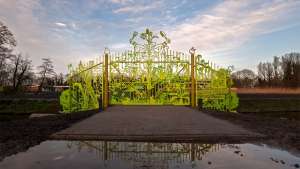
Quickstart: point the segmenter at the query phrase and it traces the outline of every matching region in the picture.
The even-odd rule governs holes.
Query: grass
[[[232,90],[236,92],[237,93],[239,97],[240,103],[239,102],[238,112],[245,113],[253,113],[276,112],[299,112],[298,115],[300,112],[300,88],[233,88]]]
[[[38,113],[56,113],[59,109],[58,102],[56,101],[35,100],[34,100],[1,100],[0,103],[0,114],[10,114],[10,113],[15,114],[19,114]]]
[[[238,109],[238,112],[245,113],[254,113],[273,112],[299,112],[300,114],[300,99],[294,98],[268,98],[262,99],[264,98],[254,99],[256,98],[249,99],[245,99],[241,98],[240,101]]]

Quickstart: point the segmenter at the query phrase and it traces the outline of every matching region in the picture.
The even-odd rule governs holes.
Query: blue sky
[[[29,55],[35,65],[40,64],[42,57],[50,57],[54,61],[57,72],[66,72],[68,63],[76,64],[81,60],[85,61],[101,57],[103,51],[106,46],[112,51],[121,51],[130,48],[128,41],[133,31],[143,31],[146,27],[158,32],[162,29],[171,39],[171,49],[188,53],[189,48],[194,47],[206,58],[221,66],[234,65],[236,69],[249,68],[255,70],[258,62],[271,60],[274,55],[281,55],[288,52],[300,52],[300,0],[228,0],[224,1],[218,0],[133,0],[0,0],[0,20],[10,28],[15,35],[18,42],[17,51]]]

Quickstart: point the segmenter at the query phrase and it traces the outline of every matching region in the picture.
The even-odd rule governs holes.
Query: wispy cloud
[[[147,0],[92,0],[88,1],[80,0],[73,1],[65,0],[0,0],[0,20],[6,24],[15,35],[18,42],[17,51],[29,54],[32,60],[34,65],[39,65],[42,57],[51,57],[58,71],[67,71],[67,64],[71,62],[74,64],[80,60],[85,60],[88,58],[101,56],[104,47],[109,47],[112,51],[120,51],[130,48],[127,43],[131,33],[134,31],[144,31],[147,27],[156,32],[163,29],[170,37],[172,41],[171,48],[180,51],[187,52],[189,48],[193,46],[197,48],[199,52],[205,55],[208,54],[229,55],[231,51],[235,51],[243,44],[254,37],[262,34],[273,33],[276,31],[287,29],[299,24],[295,18],[296,15],[300,20],[300,1],[292,0],[268,0],[264,1],[258,0],[251,0],[203,1],[159,0],[155,1]]]
[[[263,1],[241,1],[229,0],[217,5],[211,9],[194,17],[183,23],[172,28],[169,27],[165,28],[171,30],[170,35],[173,40],[172,46],[174,48],[186,51],[193,46],[194,46],[200,51],[207,53],[223,52],[229,50],[235,49],[248,40],[258,35],[266,32],[266,30],[271,31],[279,28],[282,24],[282,18],[287,18],[290,12],[296,12],[297,6],[299,10],[300,1],[293,0],[287,1],[277,1],[277,0],[260,3]]]
[[[124,4],[130,2],[132,2],[132,0],[109,0],[113,3],[120,4]]]
[[[128,18],[124,20],[131,23],[137,23],[142,21],[145,20],[145,17],[134,17],[132,18]]]
[[[44,18],[40,18],[45,16],[47,11],[38,0],[12,0],[8,1],[4,0],[0,0],[0,20],[4,22],[14,34],[18,44],[17,45],[16,52],[21,52],[29,55],[32,60],[35,67],[41,63],[41,58],[50,57],[54,61],[56,70],[65,72],[68,62],[75,62],[80,60],[74,59],[70,59],[75,57],[78,58],[78,56],[82,57],[89,52],[87,49],[80,50],[76,50],[76,46],[72,46],[73,42],[70,42],[69,37],[64,33],[59,31],[57,27],[67,28],[69,26],[65,23],[61,22],[50,22]],[[78,45],[77,48],[81,48]]]
[[[113,44],[109,46],[108,47],[114,50],[120,50],[129,49],[130,47],[129,43],[116,43],[114,44]]]
[[[59,27],[67,27],[67,25],[65,23],[57,22],[54,24]]]
[[[142,4],[144,5],[139,4],[133,5],[135,4],[128,4],[125,6],[114,10],[113,12],[116,13],[138,13],[147,11],[155,9],[158,9],[162,4],[162,2],[160,1],[155,1],[155,2],[148,4]]]

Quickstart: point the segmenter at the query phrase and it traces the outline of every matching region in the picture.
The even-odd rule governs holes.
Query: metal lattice
[[[141,38],[145,43],[140,44],[136,41],[137,33],[134,34],[130,41],[133,46],[134,50],[119,54],[114,54],[109,56],[110,62],[109,82],[110,100],[110,104],[128,104],[132,105],[139,104],[155,104],[190,105],[190,73],[189,69],[190,63],[189,56],[182,53],[169,50],[167,44],[170,42],[161,31],[160,35],[164,38],[164,41],[158,44],[153,41],[159,37],[154,35],[148,29],[146,32],[141,34]]]
[[[219,69],[203,59],[201,55],[197,55],[190,51],[190,55],[170,50],[168,46],[170,41],[162,31],[158,36],[153,34],[149,29],[142,33],[134,32],[130,42],[134,50],[132,50],[121,53],[113,53],[105,52],[104,59],[96,64],[92,62],[85,64],[80,63],[77,68],[71,68],[69,79],[70,89],[62,93],[61,100],[64,111],[73,111],[78,110],[94,109],[100,106],[96,104],[99,100],[103,109],[110,104],[135,105],[187,105],[196,106],[199,100],[202,100],[203,107],[212,108],[220,110],[233,110],[237,107],[238,101],[236,96],[230,92],[231,83],[230,76],[230,71],[226,69]]]

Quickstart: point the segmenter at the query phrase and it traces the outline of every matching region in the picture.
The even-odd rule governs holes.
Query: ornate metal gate
[[[170,41],[162,31],[158,36],[153,34],[150,30],[146,29],[146,31],[140,34],[134,32],[130,42],[134,50],[132,50],[121,53],[111,53],[106,50],[103,59],[96,62],[90,62],[87,64],[80,63],[76,68],[70,67],[70,73],[68,79],[70,88],[61,94],[60,101],[64,111],[69,112],[82,110],[93,109],[100,107],[105,108],[110,104],[135,105],[190,105],[194,108],[200,100],[204,107],[222,110],[233,110],[237,107],[238,101],[237,97],[230,90],[231,85],[230,72],[228,69],[217,68],[210,63],[204,60],[201,55],[195,55],[195,51],[192,49],[189,54],[173,51],[169,49],[168,45]]]
[[[167,45],[170,41],[163,32],[159,32],[163,41],[159,43],[154,42],[159,37],[154,35],[151,31],[146,30],[146,32],[141,34],[140,39],[137,39],[138,35],[135,31],[130,41],[133,47],[133,51],[129,51],[119,54],[109,54],[109,88],[110,104],[128,104],[132,105],[141,104],[159,104],[186,105],[190,105],[190,56],[177,52],[169,50]]]

